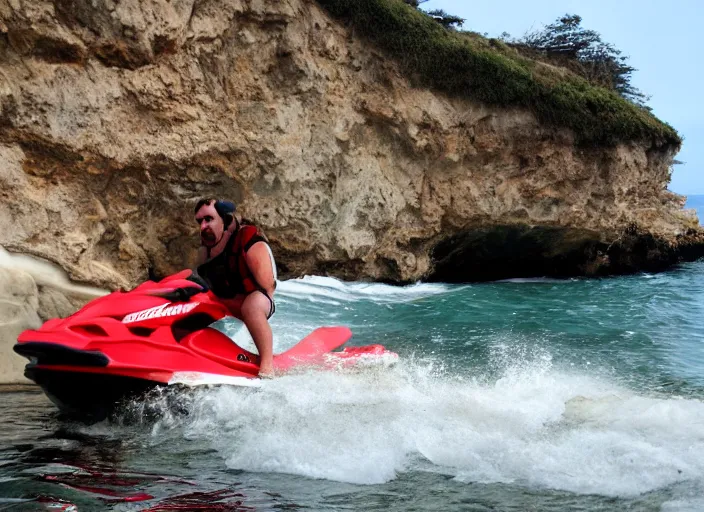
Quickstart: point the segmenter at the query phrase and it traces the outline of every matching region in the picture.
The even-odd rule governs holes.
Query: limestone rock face
[[[34,255],[58,263],[73,280],[113,288],[133,285],[151,274],[161,276],[191,265],[198,240],[191,212],[197,197],[214,195],[234,199],[243,215],[259,224],[270,238],[283,277],[312,273],[398,282],[422,279],[463,280],[549,273],[594,274],[661,267],[702,252],[702,236],[694,216],[682,210],[683,199],[666,191],[674,148],[634,144],[597,148],[576,147],[570,132],[540,125],[528,111],[490,107],[412,86],[391,60],[332,20],[311,0],[6,0],[0,3],[0,220],[0,245],[12,252]]]
[[[22,271],[12,271],[8,269],[0,268],[0,289],[3,293],[0,297],[0,351],[3,355],[0,359],[0,383],[30,382],[24,379],[23,373],[27,360],[13,352],[12,348],[19,334],[26,329],[38,327],[42,324],[37,312],[39,304],[37,287],[30,274]]]

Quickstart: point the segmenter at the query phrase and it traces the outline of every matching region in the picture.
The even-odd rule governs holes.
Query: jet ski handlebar
[[[168,285],[176,285],[176,286],[153,290],[148,291],[147,294],[153,296],[161,297],[173,302],[186,302],[192,297],[197,294],[207,292],[209,287],[206,281],[195,273],[192,273],[184,279],[179,279],[173,282],[169,282]]]

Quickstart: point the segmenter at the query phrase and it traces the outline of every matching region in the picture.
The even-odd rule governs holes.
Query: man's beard
[[[212,231],[208,230],[206,231],[202,231],[201,234],[201,241],[202,245],[207,246],[212,246],[216,244],[217,239],[215,235]]]

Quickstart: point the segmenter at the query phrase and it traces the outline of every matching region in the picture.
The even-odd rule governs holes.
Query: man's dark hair
[[[194,214],[198,214],[197,213],[200,209],[202,207],[205,205],[209,205],[215,201],[217,200],[213,198],[202,198],[198,200],[194,209]]]
[[[196,213],[205,205],[209,205],[214,203],[214,208],[223,221],[226,230],[234,220],[234,213],[236,209],[236,205],[230,201],[211,198],[201,198],[196,204],[194,211]]]

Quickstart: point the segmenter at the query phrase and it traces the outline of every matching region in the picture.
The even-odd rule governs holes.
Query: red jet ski
[[[23,331],[13,349],[30,360],[25,370],[25,376],[40,385],[48,397],[64,412],[103,419],[124,399],[136,397],[157,386],[216,384],[260,386],[258,356],[238,346],[227,335],[209,326],[230,313],[209,291],[206,284],[188,269],[158,282],[148,281],[128,292],[115,292],[90,302],[76,313],[64,319],[50,319],[40,329]],[[302,366],[346,366],[363,361],[393,361],[397,356],[380,345],[344,348],[340,351],[332,352],[349,340],[352,334],[347,327],[320,327],[289,350],[274,356],[274,369],[278,374]]]

